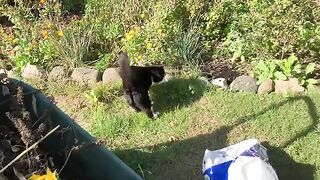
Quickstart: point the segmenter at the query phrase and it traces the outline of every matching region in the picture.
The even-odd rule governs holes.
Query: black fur
[[[134,110],[138,111],[142,111],[146,113],[150,118],[154,118],[154,114],[152,110],[152,105],[150,100],[148,91],[153,82],[159,82],[163,80],[165,73],[163,66],[150,66],[146,67],[138,66],[130,66],[129,59],[127,53],[121,51],[119,54],[119,61],[118,61],[120,69],[120,75],[122,79],[123,86],[123,90],[126,98],[129,104]]]

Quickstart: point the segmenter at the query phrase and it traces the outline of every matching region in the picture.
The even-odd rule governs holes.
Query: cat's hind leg
[[[141,111],[135,104],[133,98],[133,94],[132,96],[131,92],[125,91],[125,97],[129,105],[132,110],[137,112]]]
[[[151,102],[149,98],[148,92],[147,91],[143,91],[139,92],[135,91],[132,93],[134,102],[138,108],[142,111],[146,113],[149,118],[155,118],[154,115],[154,113],[152,111],[152,107]]]

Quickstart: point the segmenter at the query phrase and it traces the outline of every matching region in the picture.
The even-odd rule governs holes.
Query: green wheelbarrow
[[[72,137],[61,139],[62,138],[54,135],[50,136],[42,143],[41,148],[48,153],[53,152],[66,147],[67,146],[72,146],[76,143],[87,142],[94,142],[96,139],[83,129],[49,100],[47,96],[46,96],[36,89],[24,82],[14,79],[9,80],[22,88],[25,95],[24,99],[26,107],[31,114],[32,120],[35,121],[45,113],[50,118],[53,127],[59,125],[63,127],[72,129]],[[138,180],[143,179],[110,151],[104,147],[100,146],[95,146],[83,149],[74,157],[69,159],[65,169],[71,169],[70,172],[74,174],[76,178],[73,179],[96,180]],[[37,117],[33,111],[34,105],[36,103],[37,113]],[[50,108],[50,114],[45,112]]]

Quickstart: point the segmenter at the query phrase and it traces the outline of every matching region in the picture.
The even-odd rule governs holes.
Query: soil
[[[209,79],[218,78],[224,78],[226,79],[228,84],[229,84],[237,77],[241,75],[247,75],[247,72],[250,72],[250,65],[245,63],[233,63],[229,60],[225,59],[220,59],[218,60],[209,60],[204,62],[201,67],[201,70],[204,76],[208,77]]]

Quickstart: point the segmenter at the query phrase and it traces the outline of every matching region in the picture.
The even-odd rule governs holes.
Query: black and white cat
[[[148,91],[152,84],[160,82],[164,79],[165,75],[165,71],[163,66],[149,66],[145,67],[139,66],[130,66],[130,61],[128,56],[126,52],[121,51],[119,54],[119,61],[118,61],[120,69],[120,75],[122,79],[124,93],[129,105],[136,111],[141,111],[146,113],[148,117],[152,118],[156,118],[157,114],[154,113],[152,107],[152,103],[150,99]]]

